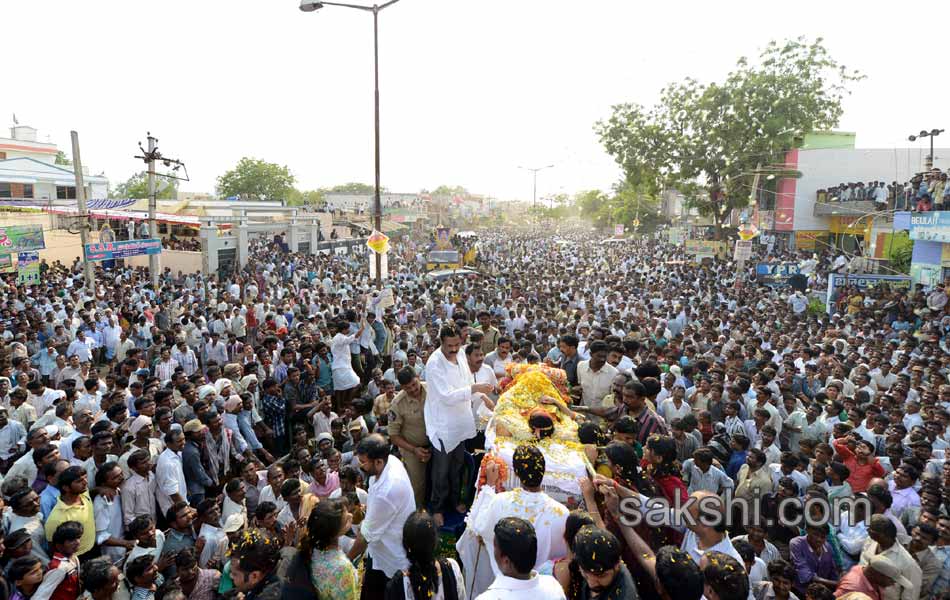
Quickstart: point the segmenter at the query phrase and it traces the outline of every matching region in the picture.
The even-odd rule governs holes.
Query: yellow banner
[[[829,229],[831,233],[868,236],[870,232],[870,227],[872,219],[861,216],[854,217],[848,216],[831,216]]]
[[[795,232],[795,240],[796,248],[800,250],[815,250],[818,246],[817,240],[820,239],[824,240],[829,234],[829,231],[823,230],[813,230],[809,231],[799,231]]]
[[[386,254],[389,250],[389,238],[381,232],[374,230],[367,240],[367,246],[372,250],[378,254]]]

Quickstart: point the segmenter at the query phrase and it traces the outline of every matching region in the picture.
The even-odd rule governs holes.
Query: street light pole
[[[381,203],[380,147],[380,105],[379,101],[378,38],[378,18],[379,8],[375,4],[373,10],[374,40],[374,113],[375,135],[375,179],[374,202],[374,227],[377,231],[382,232],[381,219],[382,212]],[[376,284],[378,289],[382,291],[382,253],[375,253]]]
[[[553,164],[542,167],[534,168],[520,166],[517,168],[533,172],[533,199],[532,208],[536,208],[537,194],[537,172],[550,168],[554,168]]]
[[[372,13],[373,17],[374,49],[374,125],[375,147],[374,151],[375,161],[374,214],[374,227],[376,231],[382,232],[382,226],[380,150],[379,66],[378,37],[378,13],[394,4],[400,0],[390,0],[380,5],[368,6],[334,2],[321,2],[310,0],[300,0],[300,11],[311,12],[321,9],[326,5],[350,8]],[[375,253],[376,283],[378,288],[382,289],[382,254]]]
[[[933,169],[934,155],[934,138],[944,132],[944,129],[937,129],[935,128],[930,131],[922,130],[916,135],[909,135],[908,140],[912,142],[925,137],[929,138],[929,142],[930,152],[927,158],[926,165],[926,170],[929,171]]]
[[[147,136],[148,146],[148,154],[149,158],[148,163],[147,181],[148,187],[148,221],[149,237],[153,239],[158,238],[158,231],[156,218],[157,208],[157,197],[155,185],[155,153],[157,140],[148,132]],[[149,254],[149,268],[152,286],[154,291],[158,294],[159,271],[160,267],[159,254]],[[206,271],[203,275],[207,278],[209,275]]]

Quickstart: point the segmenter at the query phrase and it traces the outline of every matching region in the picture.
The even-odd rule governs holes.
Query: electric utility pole
[[[149,213],[148,217],[149,231],[149,237],[154,240],[159,238],[156,218],[157,208],[157,194],[155,182],[156,170],[156,163],[161,161],[165,167],[172,167],[172,174],[160,174],[163,177],[185,181],[189,180],[184,162],[177,159],[163,157],[158,148],[158,139],[147,132],[148,150],[143,149],[141,141],[138,145],[143,154],[135,157],[144,161],[147,166],[148,204]],[[150,277],[153,290],[157,295],[159,288],[160,262],[160,254],[149,254],[149,265]],[[177,171],[184,167],[184,177],[178,176]]]
[[[89,242],[89,220],[80,153],[78,132],[71,130],[72,156],[74,171],[76,196],[80,220],[80,238],[83,249],[84,276],[86,291],[94,297],[96,293],[93,276],[92,264],[85,256],[86,246]]]

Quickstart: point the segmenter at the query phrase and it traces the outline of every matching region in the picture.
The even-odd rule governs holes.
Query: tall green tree
[[[287,206],[301,206],[305,205],[312,206],[321,206],[325,200],[326,190],[322,188],[314,190],[306,190],[302,191],[294,188],[289,193],[286,198]]]
[[[456,196],[454,195],[467,196],[469,193],[465,187],[459,186],[440,185],[431,192],[431,195],[436,196]]]
[[[218,194],[224,197],[241,196],[257,200],[285,200],[294,188],[295,178],[287,167],[257,159],[243,157],[232,170],[226,172],[218,178]]]
[[[54,164],[62,166],[72,166],[72,161],[66,155],[63,151],[59,150],[56,155],[54,162]]]
[[[370,194],[371,195],[375,193],[375,189],[374,185],[355,182],[352,182],[334,186],[329,189],[329,192],[334,193],[340,193],[362,195]],[[381,191],[386,191],[383,187]]]
[[[147,176],[145,172],[140,172],[133,175],[126,181],[118,184],[114,189],[110,190],[109,197],[114,198],[145,199],[149,197],[148,192]],[[170,181],[166,180],[168,184],[163,190],[156,180],[156,198],[161,199],[175,199],[177,196],[177,182],[173,180]]]
[[[842,101],[850,84],[864,78],[858,72],[849,69],[832,58],[819,38],[812,42],[800,38],[780,43],[772,41],[754,62],[742,57],[723,82],[704,84],[692,79],[668,85],[662,92],[659,102],[651,107],[630,103],[613,106],[611,117],[596,124],[595,130],[605,148],[623,169],[626,181],[640,189],[676,189],[685,195],[687,204],[707,216],[720,228],[732,209],[746,206],[752,193],[752,182],[756,168],[784,161],[781,153],[793,147],[796,139],[807,133],[836,127],[842,114]]]
[[[610,194],[597,190],[583,192],[575,196],[574,202],[581,216],[597,227],[604,228],[620,224],[624,225],[627,231],[651,231],[660,221],[659,213],[660,202],[658,196],[651,187],[624,181],[614,185]],[[639,229],[635,225],[635,220],[640,222]]]

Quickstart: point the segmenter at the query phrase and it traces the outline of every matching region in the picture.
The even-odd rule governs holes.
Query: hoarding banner
[[[14,264],[13,265],[12,255],[8,254],[3,254],[5,255],[0,255],[0,273],[11,273],[15,271]]]
[[[614,227],[614,236],[617,237],[622,237],[624,234],[625,226],[622,224],[616,224]]]
[[[752,244],[751,240],[737,240],[735,244],[734,259],[736,262],[748,260],[752,257]]]
[[[790,277],[800,272],[800,266],[796,263],[758,263],[756,266],[756,281],[760,284],[774,286],[785,285]]]
[[[910,215],[910,239],[917,240],[945,242],[950,242],[950,212],[946,211],[939,211],[914,214]]]
[[[44,249],[45,245],[43,230],[42,225],[28,225],[26,226],[20,226],[0,227],[0,252],[7,253],[14,253],[27,252]]]
[[[17,284],[33,285],[40,282],[39,255],[37,252],[22,252],[18,254],[18,273]]]
[[[722,257],[725,253],[726,249],[725,242],[720,241],[702,240],[686,240],[684,245],[687,253],[699,256],[717,256]]]
[[[672,227],[667,230],[668,238],[669,243],[673,245],[678,245],[682,243],[685,236],[685,231],[681,228],[676,227]]]
[[[98,261],[120,259],[141,255],[151,255],[160,254],[162,249],[161,240],[156,238],[143,239],[103,243],[85,244],[86,261]]]
[[[884,284],[888,285],[892,290],[909,290],[912,283],[911,277],[903,276],[868,274],[839,274],[833,273],[829,275],[826,299],[826,307],[829,314],[833,313],[832,297],[834,299],[835,292],[843,287],[852,286],[856,287],[860,290],[866,290]]]

